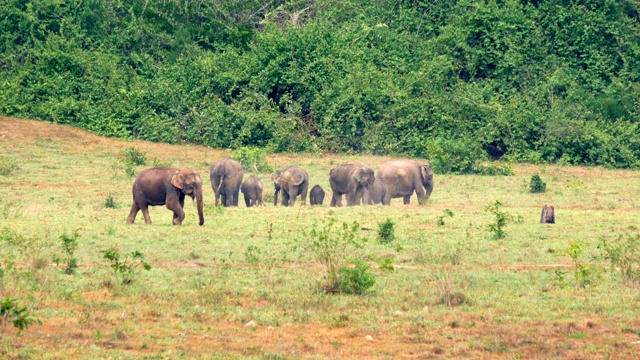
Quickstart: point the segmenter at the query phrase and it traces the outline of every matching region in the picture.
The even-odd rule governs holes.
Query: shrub
[[[57,257],[53,260],[57,265],[61,263],[66,264],[64,272],[67,274],[73,274],[78,266],[77,264],[77,260],[74,256],[74,253],[78,246],[79,233],[77,229],[71,235],[67,235],[65,231],[60,237],[62,243],[61,245],[64,253],[63,258]]]
[[[255,172],[273,172],[273,169],[268,163],[265,156],[265,150],[261,148],[253,147],[242,147],[236,150],[235,150],[232,156],[233,159],[240,162],[245,170]]]
[[[437,217],[436,224],[439,226],[444,226],[445,224],[444,218],[447,217],[452,218],[454,215],[453,211],[452,211],[449,209],[445,209],[441,215]]]
[[[605,238],[601,238],[598,247],[603,253],[603,258],[609,260],[612,268],[619,268],[621,273],[623,282],[630,284],[636,284],[640,283],[640,234],[634,235],[627,234],[626,236],[621,235],[612,241]]]
[[[129,164],[135,166],[146,165],[147,163],[146,155],[139,150],[132,146],[131,147],[127,147],[125,150],[125,161],[124,159],[125,164]]]
[[[542,180],[538,174],[535,174],[531,176],[529,187],[530,193],[542,193],[546,192],[546,183],[542,181]]]
[[[21,331],[26,328],[28,328],[33,322],[37,323],[41,325],[42,323],[40,320],[29,315],[26,307],[21,307],[16,303],[16,299],[5,297],[0,303],[0,318],[4,324],[11,322],[15,328],[17,328]]]
[[[388,217],[385,221],[379,223],[378,230],[378,238],[379,242],[383,244],[387,244],[391,242],[395,239],[395,234],[394,229],[395,223]]]
[[[136,273],[136,269],[141,268],[148,271],[152,268],[148,263],[144,261],[144,255],[138,251],[134,251],[124,256],[123,259],[119,251],[114,248],[109,248],[103,252],[104,254],[104,259],[109,260],[110,266],[113,270],[115,275],[122,277],[122,283],[127,284],[131,283]]]
[[[112,197],[110,193],[105,200],[104,204],[102,205],[106,208],[112,208],[114,209],[118,207],[118,205],[113,197]]]
[[[354,268],[343,266],[339,269],[338,289],[341,293],[350,294],[361,295],[367,292],[375,283],[375,276],[369,272],[370,265],[365,263],[361,260],[358,259],[353,262]]]
[[[568,247],[562,251],[563,254],[569,256],[572,262],[572,267],[574,278],[574,289],[576,290],[593,284],[594,274],[595,276],[594,269],[581,261],[581,257],[586,249],[586,245],[583,241],[575,240],[571,240]],[[557,278],[564,280],[564,273],[560,271],[556,271]]]

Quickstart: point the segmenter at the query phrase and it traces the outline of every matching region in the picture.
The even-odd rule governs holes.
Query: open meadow
[[[69,126],[0,117],[0,300],[10,297],[36,320],[20,332],[10,321],[10,313],[0,324],[0,359],[183,358],[231,358],[286,359],[306,358],[411,359],[633,359],[640,355],[640,296],[638,279],[640,246],[640,172],[589,167],[513,164],[514,176],[434,175],[434,190],[427,204],[419,206],[414,195],[408,207],[395,198],[390,206],[330,207],[329,169],[349,160],[362,160],[375,169],[391,157],[326,154],[267,154],[266,161],[276,170],[292,164],[308,170],[311,186],[318,183],[328,192],[323,206],[313,207],[298,200],[294,207],[273,206],[273,188],[269,173],[257,173],[265,185],[265,207],[246,208],[242,197],[238,208],[216,208],[209,178],[209,166],[233,152],[198,146],[174,145],[103,138]],[[146,225],[140,212],[133,226],[124,223],[132,203],[130,166],[125,165],[126,150],[132,147],[145,154],[148,164],[132,168],[137,172],[157,164],[197,169],[204,181],[205,225],[199,227],[195,203],[187,198],[183,226],[171,226],[171,212],[160,206],[150,208],[153,225]],[[343,265],[355,285],[374,279],[376,283],[362,294],[326,293],[328,262]],[[542,205],[554,204],[556,224],[539,224]],[[546,184],[546,193],[530,193],[530,178],[537,173]],[[380,238],[381,224],[388,219],[393,228]],[[611,259],[627,253],[631,267]],[[104,258],[108,249],[120,259]],[[147,272],[136,259],[150,264]],[[144,257],[125,258],[136,251]]]

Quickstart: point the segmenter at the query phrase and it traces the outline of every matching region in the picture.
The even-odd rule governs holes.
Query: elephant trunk
[[[274,195],[274,206],[277,206],[278,201],[278,197],[279,189],[276,189]]]
[[[197,187],[195,191],[195,195],[197,203],[197,206],[199,218],[199,224],[201,227],[204,223],[203,208],[203,204],[202,187],[200,186],[198,187]]]

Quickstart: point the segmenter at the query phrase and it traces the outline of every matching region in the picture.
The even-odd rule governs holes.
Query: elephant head
[[[280,181],[280,177],[282,173],[282,171],[280,170],[276,170],[272,175],[272,180],[274,184],[275,193],[274,194],[274,206],[277,206],[278,196],[278,195],[281,190]]]
[[[199,225],[204,225],[203,208],[202,181],[199,175],[196,171],[189,169],[177,169],[171,179],[171,184],[182,191],[184,194],[190,196],[193,200],[195,196],[197,204],[199,219]]]
[[[432,192],[433,188],[433,173],[431,165],[429,161],[419,161],[421,162],[416,162],[419,168],[421,180],[423,186],[426,192],[425,197],[421,198],[419,195],[418,199],[421,204],[426,201],[430,196]]]
[[[364,187],[364,189],[368,190],[372,188],[375,180],[374,172],[371,168],[367,167],[356,167],[352,173],[353,177],[357,183]]]

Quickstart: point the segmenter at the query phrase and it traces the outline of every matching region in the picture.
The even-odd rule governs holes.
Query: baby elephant
[[[264,205],[262,200],[263,188],[263,183],[257,176],[251,175],[242,183],[241,190],[243,194],[245,201],[247,207],[258,205]]]
[[[320,185],[316,185],[311,189],[310,194],[310,204],[313,205],[322,205],[325,196],[325,192]]]

